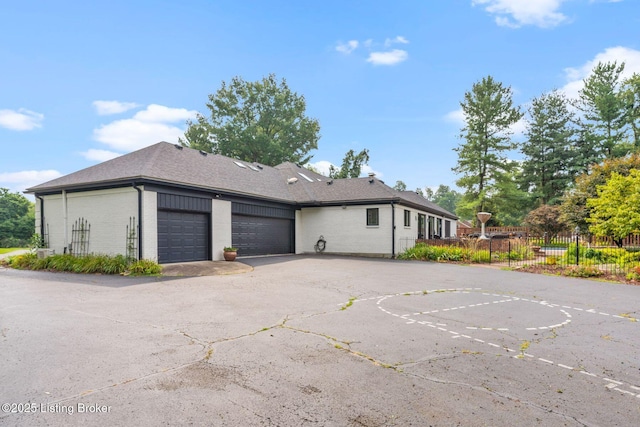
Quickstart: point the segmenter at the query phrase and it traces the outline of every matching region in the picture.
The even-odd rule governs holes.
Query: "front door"
[[[418,214],[418,239],[426,239],[426,215],[422,214]]]

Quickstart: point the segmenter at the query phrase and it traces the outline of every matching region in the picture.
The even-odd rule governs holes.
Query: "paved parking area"
[[[640,425],[640,313],[640,287],[455,265],[354,258],[292,256],[246,259],[254,270],[235,275],[182,278],[136,278],[70,275],[0,270],[0,404],[0,425],[202,425],[293,426],[308,425],[337,426],[414,426]]]

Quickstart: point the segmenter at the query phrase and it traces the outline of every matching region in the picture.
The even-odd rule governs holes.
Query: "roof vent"
[[[375,175],[375,172],[369,172],[368,175],[370,177],[375,177],[376,173]]]
[[[246,166],[242,163],[237,161],[234,161],[234,162],[237,166],[241,168],[245,168],[246,170]]]
[[[259,164],[256,164],[256,166],[257,168],[262,170],[263,168],[264,167]]]
[[[326,182],[327,185],[332,185],[333,184],[333,180],[332,179]]]
[[[179,150],[182,150],[183,148],[183,146],[179,144],[174,144],[175,148]]]
[[[204,156],[207,156],[208,153],[202,150],[199,150],[199,153]]]
[[[372,178],[370,178],[369,181],[370,184],[374,183],[376,181]]]
[[[290,178],[287,181],[288,184],[293,184],[297,182],[298,180],[298,178],[294,177]]]

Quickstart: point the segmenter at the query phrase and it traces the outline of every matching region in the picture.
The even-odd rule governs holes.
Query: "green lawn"
[[[0,248],[0,255],[11,252],[18,250],[24,249],[28,249],[26,248]]]

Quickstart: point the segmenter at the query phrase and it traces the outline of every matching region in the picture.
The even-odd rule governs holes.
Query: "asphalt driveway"
[[[0,269],[0,425],[142,425],[345,426],[430,425],[511,426],[515,425],[640,426],[640,321],[640,287],[455,265],[356,258],[286,257],[244,259],[254,269],[243,274],[184,278],[133,278],[41,273]]]

